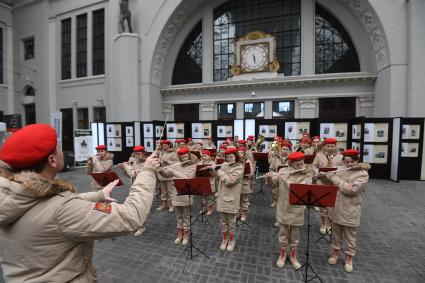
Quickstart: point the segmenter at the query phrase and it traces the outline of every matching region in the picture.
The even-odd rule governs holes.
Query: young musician
[[[209,150],[210,149],[216,149],[216,147],[212,141],[212,138],[210,137],[209,136],[207,144],[205,145],[205,149]]]
[[[130,162],[121,163],[118,165],[126,174],[128,176],[131,178],[131,183],[133,184],[137,176],[141,171],[144,166],[144,163],[146,159],[144,146],[136,146],[133,148],[133,152],[131,156],[132,160],[131,164]],[[138,237],[145,233],[145,226],[141,226],[134,234],[134,236]]]
[[[240,163],[236,148],[230,148],[225,151],[226,161],[227,163],[223,164],[216,172],[218,184],[217,205],[217,209],[220,213],[220,217],[223,235],[223,240],[220,246],[220,250],[224,251],[233,252],[235,245],[235,232],[236,218],[240,205],[240,197],[242,186],[242,182],[244,170],[243,166]]]
[[[331,266],[337,264],[341,248],[341,241],[344,246],[345,260],[344,270],[351,273],[353,269],[352,257],[356,254],[356,230],[360,223],[361,209],[362,200],[369,177],[367,172],[370,168],[370,164],[359,163],[359,151],[355,150],[347,150],[343,152],[343,165],[338,167],[336,172],[321,173],[321,175],[325,175],[330,182],[339,187],[334,208],[329,208],[329,212],[332,222],[332,241],[333,251],[331,257],[329,257],[328,262]],[[349,168],[351,170],[344,170]]]
[[[276,151],[270,151],[269,158],[269,171],[272,172],[277,172],[280,165],[281,166],[288,166],[287,161],[287,157],[290,152],[291,146],[291,145],[288,141],[284,140],[280,142],[280,149],[275,152]],[[272,186],[272,203],[269,207],[276,207],[277,200],[278,196],[278,187],[276,186]]]
[[[302,152],[306,155],[314,155],[314,150],[311,146],[311,139],[307,136],[303,136],[300,140],[300,144],[298,150],[296,150]]]
[[[238,153],[240,161],[244,168],[244,174],[242,183],[242,187],[240,201],[240,209],[241,207],[240,216],[240,220],[244,222],[245,222],[247,217],[249,205],[250,205],[250,201],[249,200],[252,193],[251,180],[254,170],[251,160],[247,158],[246,153],[246,148],[243,146],[239,146],[238,149]],[[245,168],[249,168],[247,174],[245,174]]]
[[[160,182],[161,198],[161,205],[155,210],[160,211],[166,209],[167,202],[169,199],[169,213],[174,212],[173,204],[172,200],[172,196],[176,194],[175,188],[173,184],[173,181],[168,178],[164,178],[161,174],[158,174],[158,178]],[[159,143],[161,144],[162,151],[159,152],[160,169],[174,164],[177,162],[177,156],[175,150],[171,146],[171,141],[167,140],[163,140]]]
[[[227,148],[227,146],[222,144],[221,146],[220,144],[219,150],[216,155],[215,160],[216,163],[218,163],[218,160],[221,159],[225,159],[225,157],[224,153]]]
[[[189,222],[190,221],[189,214],[190,207],[193,203],[193,198],[190,198],[189,195],[178,195],[174,194],[172,200],[175,208],[177,224],[178,234],[177,238],[175,240],[175,244],[177,245],[181,243],[183,245],[187,245],[189,240],[190,227]],[[167,178],[194,178],[196,175],[196,166],[187,147],[182,147],[177,150],[177,154],[179,158],[180,163],[175,166],[159,170],[159,174],[160,174]]]
[[[317,153],[314,160],[312,164],[318,169],[323,168],[335,168],[341,164],[342,160],[342,154],[337,153],[336,142],[337,142],[335,138],[326,138],[324,141],[324,146],[322,150]],[[320,228],[319,232],[323,235],[330,233],[331,229],[331,225],[329,217],[327,208],[320,208]],[[317,181],[318,184],[330,184],[329,180],[325,178],[320,178]]]
[[[288,167],[280,169],[278,174],[274,175],[270,175],[269,179],[273,184],[277,184],[279,189],[279,196],[277,208],[277,219],[280,226],[279,235],[280,250],[279,257],[276,263],[277,267],[283,268],[286,260],[287,245],[289,244],[290,248],[290,261],[295,270],[299,269],[301,266],[297,258],[297,249],[299,238],[300,227],[304,224],[304,212],[305,206],[295,205],[290,205],[289,203],[290,183],[305,184],[312,184],[312,176],[304,164],[304,153],[300,152],[293,152],[288,157]]]
[[[215,203],[216,183],[215,176],[211,173],[210,180],[211,190],[212,190],[211,194],[203,195],[202,198],[202,205],[205,210],[206,207],[207,211],[207,216],[211,215],[214,211]],[[211,152],[207,150],[203,150],[202,155],[202,160],[197,164],[200,165],[207,165],[211,169],[210,170],[215,168],[216,163],[211,159]],[[206,211],[201,211],[202,214]]]
[[[114,155],[111,153],[107,152],[107,147],[104,145],[99,145],[96,147],[97,153],[95,156],[89,158],[87,162],[87,172],[90,176],[91,173],[100,173],[107,172],[111,171],[113,164],[113,159]],[[103,188],[94,180],[92,180],[91,183],[92,190],[95,191],[101,190]]]

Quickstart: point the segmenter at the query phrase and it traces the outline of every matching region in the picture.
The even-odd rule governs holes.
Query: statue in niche
[[[125,32],[125,28],[124,21],[127,20],[127,22],[129,33],[132,33],[131,18],[131,13],[129,7],[129,0],[121,0],[120,5],[120,16],[121,32]]]

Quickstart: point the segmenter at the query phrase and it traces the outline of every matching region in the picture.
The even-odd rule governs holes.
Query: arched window
[[[279,73],[283,72],[286,76],[299,75],[301,70],[301,37],[300,18],[301,0],[231,0],[220,6],[214,10],[214,81],[219,81],[226,80],[230,75],[230,68],[233,63],[234,44],[235,40],[249,32],[256,31],[260,31],[275,34],[277,44],[276,55],[280,65]]]
[[[200,21],[193,29],[187,37],[180,51],[175,64],[173,74],[172,83],[173,85],[195,83],[202,83],[202,22]]]
[[[330,73],[355,72],[360,72],[358,56],[353,44],[348,34],[340,23],[332,15],[319,5],[316,5],[316,14],[315,18],[316,30],[315,55],[315,74]]]
[[[33,87],[29,86],[27,86],[25,90],[25,94],[23,95],[28,96],[35,96],[35,91]]]

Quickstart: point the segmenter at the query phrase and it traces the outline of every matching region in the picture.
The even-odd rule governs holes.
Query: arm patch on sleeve
[[[113,207],[109,204],[102,202],[96,202],[94,208],[94,210],[100,211],[108,214],[111,214],[112,208]]]

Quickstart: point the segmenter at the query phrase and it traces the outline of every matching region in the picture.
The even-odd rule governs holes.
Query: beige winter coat
[[[91,173],[101,173],[111,171],[113,164],[113,159],[114,155],[111,153],[106,153],[104,157],[100,159],[97,155],[92,157],[93,163],[91,164],[87,164],[87,172],[90,176]],[[98,190],[102,189],[102,185],[101,187],[94,179],[92,179],[91,184],[92,189],[97,190]]]
[[[269,158],[269,169],[272,169],[269,171],[277,172],[280,165],[281,166],[288,166],[287,158],[286,157],[278,156],[274,156],[273,154],[273,156]]]
[[[217,171],[218,191],[216,202],[217,204],[217,211],[225,213],[238,213],[240,206],[240,197],[241,193],[244,168],[242,164],[238,162],[231,164],[225,164]]]
[[[132,183],[133,183],[136,177],[141,170],[144,166],[145,158],[141,159],[137,158],[135,158],[132,160],[132,164],[127,163],[123,163],[124,168],[124,172],[131,178]]]
[[[159,171],[160,175],[168,179],[173,178],[181,178],[188,179],[196,177],[196,165],[193,160],[191,162],[179,164],[175,166]],[[186,206],[193,205],[193,196],[189,198],[189,195],[173,195],[172,198],[172,202],[174,206]],[[174,187],[174,182],[173,185]]]
[[[177,154],[174,149],[170,148],[169,150],[160,152],[160,169],[167,166],[172,165],[178,162],[178,158]],[[158,174],[158,179],[161,181],[169,181],[169,178],[167,178],[160,174]],[[166,168],[174,169],[177,165],[175,166],[168,167]]]
[[[303,172],[297,172],[289,174],[282,173],[290,171],[295,170],[293,167],[289,166],[289,167],[280,169],[279,172],[280,174],[272,178],[273,185],[278,184],[279,191],[278,196],[276,207],[276,218],[278,222],[285,225],[289,225],[300,226],[304,224],[304,214],[305,206],[301,205],[289,205],[290,183],[303,184],[312,184],[312,176],[307,173]]]
[[[341,165],[343,165],[343,155],[339,154],[334,155],[332,159],[331,156],[327,156],[324,152],[321,151],[316,154],[312,164],[316,170],[316,173],[318,173],[320,168],[326,168],[331,167],[335,168]],[[326,184],[330,185],[331,183],[328,179],[324,178],[322,178],[317,180],[317,184]]]
[[[361,170],[352,168],[354,169],[328,174],[329,180],[334,184],[340,188],[337,194],[335,206],[334,208],[329,208],[329,214],[332,221],[338,224],[352,227],[356,227],[360,225],[361,209],[363,194],[366,190],[367,182],[369,178],[367,170]],[[338,170],[347,168],[346,165],[338,167]],[[363,183],[356,186],[350,186],[354,183]]]
[[[102,192],[81,194],[76,194],[76,189],[70,184],[60,180],[51,181],[31,172],[23,172],[8,178],[0,177],[0,262],[3,269],[3,275],[6,282],[18,283],[27,282],[97,282],[97,277],[92,262],[94,240],[111,237],[125,235],[142,227],[150,211],[155,188],[155,170],[151,168],[144,168],[138,176],[130,191],[129,195],[123,204],[113,203],[109,205],[102,205],[93,201],[102,201],[104,197]]]

